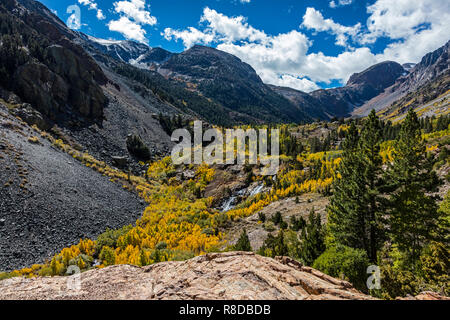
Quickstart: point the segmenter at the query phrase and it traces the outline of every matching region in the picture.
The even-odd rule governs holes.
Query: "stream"
[[[242,189],[238,191],[227,199],[224,202],[220,208],[221,212],[227,212],[233,209],[244,199],[251,197],[253,197],[259,194],[263,191],[264,187],[264,182],[260,182],[256,184],[257,185],[253,184],[246,188]]]

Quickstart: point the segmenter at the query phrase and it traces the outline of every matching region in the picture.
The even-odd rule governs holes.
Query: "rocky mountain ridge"
[[[226,108],[255,117],[267,122],[291,122],[310,121],[309,116],[300,108],[293,105],[286,99],[272,90],[264,83],[251,66],[232,55],[213,48],[196,45],[180,54],[173,56],[160,67],[159,72],[168,77],[183,80],[204,95],[218,102]]]
[[[168,51],[158,47],[154,48],[149,47],[148,45],[128,40],[109,40],[96,38],[86,34],[79,32],[79,37],[103,53],[110,56],[115,59],[145,69],[150,69],[160,65],[168,60],[174,54]]]
[[[364,115],[373,108],[379,110],[388,106],[408,93],[435,79],[448,69],[448,63],[446,46],[426,55],[419,64],[409,63],[402,65],[392,61],[387,61],[379,63],[351,76],[344,87],[319,90],[309,93],[302,92],[291,88],[285,88],[264,84],[258,76],[253,68],[232,55],[213,48],[196,45],[181,53],[172,53],[160,48],[147,48],[147,53],[134,55],[128,62],[142,69],[156,71],[166,78],[178,84],[182,83],[186,89],[206,96],[221,105],[230,112],[238,112],[240,117],[246,121],[244,114],[260,120],[272,122],[309,121],[313,119],[328,120],[334,117],[346,117],[352,115]],[[102,50],[107,55],[123,61],[113,50]],[[104,42],[109,40],[99,40]]]
[[[407,73],[405,69],[396,62],[386,61],[373,66],[359,73],[353,74],[345,86],[331,89],[323,89],[311,92],[310,94],[289,88],[284,88],[272,86],[272,89],[281,94],[296,105],[305,109],[308,114],[317,119],[329,119],[333,117],[346,117],[355,109],[362,105],[367,101],[381,93],[387,87],[393,84],[398,78]]]
[[[450,40],[445,45],[430,53],[424,56],[421,61],[412,68],[408,74],[397,79],[395,83],[385,89],[382,93],[368,101],[359,108],[354,111],[354,115],[362,116],[367,115],[373,108],[377,111],[390,107],[394,103],[399,101],[410,93],[418,92],[418,96],[422,94],[420,91],[428,85],[435,83],[444,83],[447,81],[442,77],[447,78],[450,67],[450,61],[449,57],[450,47]],[[440,95],[450,89],[450,87],[447,83],[446,85],[439,85],[437,93],[433,96],[428,97],[423,103],[429,102]],[[407,103],[407,101],[402,102]]]

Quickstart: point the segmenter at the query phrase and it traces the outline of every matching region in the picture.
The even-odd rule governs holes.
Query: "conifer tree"
[[[329,230],[333,239],[338,243],[351,247],[365,250],[371,262],[375,262],[377,258],[377,252],[384,240],[383,207],[385,201],[381,192],[383,181],[382,158],[380,154],[380,144],[382,140],[382,133],[381,122],[373,109],[366,121],[360,136],[354,122],[349,128],[346,139],[343,144],[343,159],[339,171],[341,178],[334,181],[334,192],[328,208],[329,216]]]
[[[269,234],[262,247],[258,250],[258,254],[265,256],[268,256],[273,258],[277,256],[288,256],[289,252],[289,250],[287,244],[285,240],[284,231],[281,229],[276,237],[275,237],[271,234]]]
[[[411,109],[402,125],[398,140],[395,145],[394,160],[387,173],[391,191],[390,202],[391,207],[389,221],[391,235],[393,242],[397,244],[400,250],[406,254],[411,267],[414,268],[419,258],[422,248],[431,240],[435,239],[440,216],[436,197],[429,194],[435,192],[441,183],[433,169],[433,162],[431,158],[427,157],[426,146],[422,137],[419,121],[415,112]]]
[[[246,230],[244,229],[238,241],[234,247],[234,250],[239,251],[252,251],[251,245]]]
[[[321,220],[320,214],[316,214],[314,209],[312,209],[309,216],[307,225],[302,229],[301,238],[301,242],[299,250],[299,255],[305,264],[310,266],[326,249],[325,244],[324,229],[322,225]]]
[[[382,140],[381,131],[381,122],[377,116],[375,110],[372,110],[361,134],[360,145],[360,150],[364,169],[361,173],[363,177],[365,190],[363,197],[364,208],[366,211],[365,222],[366,220],[366,230],[368,249],[367,253],[370,261],[375,262],[377,258],[377,251],[381,246],[385,239],[385,229],[383,217],[384,215],[384,207],[385,201],[383,197],[382,190],[385,183],[383,178],[384,174],[382,167],[383,163],[380,153],[380,145]]]
[[[335,241],[351,247],[366,249],[365,238],[363,237],[364,231],[360,224],[359,214],[362,210],[362,205],[360,201],[363,191],[360,187],[360,176],[357,172],[361,170],[362,166],[357,154],[358,150],[359,134],[354,122],[352,122],[347,132],[344,142],[342,143],[343,151],[342,161],[339,169],[340,179],[336,179],[333,183],[334,193],[330,200],[330,204],[328,207],[329,220],[328,227],[331,234]]]

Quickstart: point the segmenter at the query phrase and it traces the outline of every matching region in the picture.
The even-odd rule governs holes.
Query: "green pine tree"
[[[312,209],[309,216],[307,225],[302,229],[301,238],[301,243],[299,249],[299,255],[303,262],[307,265],[312,265],[317,258],[325,251],[325,235],[323,226],[322,226],[320,214],[315,213],[314,209]]]
[[[258,254],[265,256],[271,257],[273,258],[279,256],[289,256],[289,250],[285,239],[285,235],[283,230],[281,229],[276,237],[271,234],[269,234],[264,242],[263,246],[258,250]]]
[[[251,245],[246,230],[244,229],[238,241],[234,247],[234,250],[239,251],[252,251]]]
[[[334,181],[333,186],[334,192],[328,207],[329,219],[329,230],[333,240],[339,243],[354,248],[365,250],[371,262],[376,262],[377,254],[385,238],[385,231],[383,223],[384,205],[385,201],[382,194],[383,180],[382,159],[380,155],[380,145],[382,141],[382,124],[373,109],[364,125],[360,136],[354,122],[350,126],[346,139],[343,144],[343,159],[339,171],[342,178]]]
[[[395,145],[394,160],[387,173],[390,190],[390,215],[389,219],[390,231],[392,239],[407,256],[411,267],[414,268],[419,259],[422,248],[430,241],[436,239],[440,215],[436,201],[437,197],[429,195],[437,190],[441,183],[433,169],[433,162],[431,158],[427,157],[426,146],[422,137],[419,121],[415,112],[411,109],[402,125],[398,140]]]

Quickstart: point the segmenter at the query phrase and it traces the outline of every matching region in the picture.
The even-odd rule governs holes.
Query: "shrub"
[[[0,281],[3,280],[8,279],[13,277],[14,276],[10,273],[4,272],[0,272]]]
[[[282,212],[277,211],[273,217],[272,216],[272,221],[275,225],[279,225],[283,220],[281,213]]]
[[[228,226],[230,222],[229,223],[229,218],[227,214],[225,213],[219,213],[221,214],[217,214],[214,218],[214,222],[218,225],[216,226],[220,228],[226,227]]]
[[[378,297],[384,299],[394,299],[398,297],[404,297],[408,295],[412,295],[413,296],[418,295],[420,291],[418,278],[414,274],[414,273],[408,270],[400,269],[394,267],[390,265],[386,264],[381,267],[381,290],[376,290],[373,294]]]
[[[262,212],[259,212],[258,215],[258,221],[262,221],[260,222],[265,223],[266,219],[266,215]]]
[[[136,135],[130,135],[127,139],[127,148],[130,153],[131,154],[137,158],[141,160],[146,161],[150,160],[150,152],[149,148],[145,145],[140,137]]]
[[[304,218],[301,215],[298,219],[294,216],[291,216],[290,222],[292,230],[297,232],[301,230],[306,226],[306,222]]]
[[[364,250],[355,249],[341,245],[337,245],[329,248],[320,256],[314,261],[313,268],[317,269],[333,277],[336,277],[344,279],[350,282],[359,290],[367,292],[366,279],[367,281],[368,276],[366,272],[369,265],[369,261],[367,255]]]
[[[107,247],[114,248],[117,246],[117,240],[122,236],[127,234],[132,228],[132,227],[133,226],[129,225],[117,230],[115,230],[107,229],[105,232],[98,237],[96,243],[95,248],[96,253],[99,254],[102,250],[103,247]]]
[[[49,267],[45,267],[41,269],[40,270],[38,274],[40,275],[38,276],[45,277],[52,276],[52,269]]]
[[[99,256],[99,257],[104,265],[107,266],[116,264],[115,263],[115,251],[111,247],[105,246],[102,250]]]
[[[37,136],[33,136],[28,138],[28,142],[32,143],[33,144],[39,144],[40,142],[38,137]]]
[[[183,251],[177,250],[173,252],[173,255],[171,260],[176,261],[183,261],[188,260],[196,256],[195,255],[192,251]]]
[[[273,232],[275,230],[275,226],[273,222],[271,221],[267,221],[266,223],[265,221],[264,228],[265,230],[269,232]]]
[[[419,271],[420,275],[425,283],[426,290],[436,291],[446,295],[450,295],[450,287],[449,289],[450,277],[449,273],[450,267],[450,249],[444,243],[436,242],[432,242],[424,251],[420,258],[420,265],[421,267]]]

